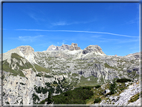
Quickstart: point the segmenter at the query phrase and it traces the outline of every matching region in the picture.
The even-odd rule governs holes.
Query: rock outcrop
[[[59,51],[66,50],[72,51],[75,50],[80,50],[80,46],[79,48],[78,45],[75,43],[70,44],[72,45],[67,45],[63,44],[62,46],[53,46],[55,45],[48,46],[50,47],[46,50],[49,51],[54,51],[61,50]]]
[[[104,54],[104,53],[101,48],[100,46],[96,45],[91,45],[89,46],[83,50],[83,54],[87,54],[88,53],[93,52],[97,54]]]
[[[72,43],[70,47],[69,45],[69,50],[72,50],[70,51],[75,50],[80,50],[80,46],[79,48],[78,45],[74,43]]]
[[[115,95],[108,96],[107,100],[106,101],[102,100],[104,101],[101,101],[100,105],[105,105],[112,104],[109,106],[140,106],[141,104],[140,99],[141,101],[141,97],[136,100],[136,102],[129,102],[129,101],[132,97],[133,96],[141,92],[140,89],[141,91],[140,86],[141,85],[137,82],[133,83],[133,84],[128,86],[128,88],[122,91],[123,92],[119,94],[114,96]]]
[[[57,46],[53,45],[52,45],[48,47],[47,51],[58,50],[59,50]]]

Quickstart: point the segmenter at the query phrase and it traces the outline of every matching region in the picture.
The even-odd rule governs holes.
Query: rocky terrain
[[[38,103],[48,97],[49,90],[54,96],[73,89],[77,87],[84,86],[94,86],[99,84],[101,85],[109,83],[113,80],[117,78],[127,78],[133,81],[138,81],[140,74],[139,62],[140,64],[140,54],[138,53],[130,54],[126,56],[109,56],[105,54],[102,50],[100,46],[96,45],[91,45],[82,50],[77,44],[73,43],[71,45],[67,45],[57,46],[51,45],[46,51],[40,52],[34,52],[33,48],[29,46],[20,46],[7,52],[3,54],[3,61],[1,61],[3,67],[3,71],[4,75],[0,77],[3,79],[3,103],[4,105],[8,104],[12,105],[16,104],[17,105],[30,105]],[[127,100],[124,104],[124,98],[125,94],[127,94],[131,93],[131,89],[129,89],[128,93],[124,92],[120,94],[120,98],[117,102],[113,102],[114,105],[121,105],[123,104],[128,105]],[[132,93],[130,97],[134,94],[140,90],[136,88],[136,92]],[[108,104],[105,101],[100,104]]]
[[[123,105],[132,106],[140,106],[141,104],[141,96],[140,99],[139,99],[135,102],[129,102],[130,98],[140,92],[141,92],[140,86],[139,82],[135,82],[137,83],[132,83],[132,85],[130,85],[123,91],[118,95],[115,95],[107,97],[108,99],[106,101],[104,100],[99,104],[101,105],[110,104],[114,104],[116,106],[125,106]],[[129,83],[125,84],[127,87],[128,84]]]

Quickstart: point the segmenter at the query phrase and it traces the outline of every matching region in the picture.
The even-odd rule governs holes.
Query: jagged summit
[[[97,54],[105,54],[102,50],[100,46],[96,45],[90,45],[84,49],[82,53],[85,54],[92,52],[96,53]]]
[[[75,43],[73,43],[70,45],[63,44],[62,46],[53,46],[55,45],[48,46],[50,47],[46,50],[49,51],[62,50],[70,50],[71,51],[76,50],[80,50],[80,47],[77,47],[79,46]]]

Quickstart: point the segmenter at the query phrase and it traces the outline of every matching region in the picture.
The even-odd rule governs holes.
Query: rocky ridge
[[[76,43],[72,43],[70,47],[70,45],[66,45],[64,44],[61,46],[53,46],[55,45],[48,46],[50,47],[46,50],[48,51],[61,50],[70,50],[71,51],[76,50],[80,50],[80,46],[79,48],[78,45]]]

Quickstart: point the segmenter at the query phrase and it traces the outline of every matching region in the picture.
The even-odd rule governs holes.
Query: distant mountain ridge
[[[67,45],[63,44],[62,46],[55,46],[53,45],[49,46],[47,50],[45,51],[48,52],[53,52],[51,51],[55,52],[53,51],[58,52],[58,51],[61,52],[59,51],[64,52],[59,54],[63,54],[61,56],[64,54],[68,54],[66,53],[70,54],[74,53],[74,54],[79,52],[81,54],[85,54],[93,52],[96,54],[101,55],[105,55],[101,48],[97,45],[91,45],[85,48],[84,50],[80,49],[81,48],[77,46],[79,45],[75,43],[70,44],[72,45]],[[35,53],[38,53],[33,51],[35,50],[30,46],[20,46],[14,49],[11,49],[11,50],[3,54],[3,60],[8,59],[10,59],[10,57],[12,53],[16,53],[21,56],[24,57],[32,63],[35,63],[34,57]],[[67,51],[67,53],[65,52],[63,51]]]

